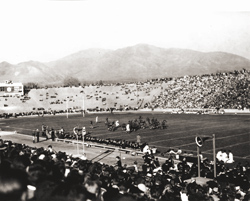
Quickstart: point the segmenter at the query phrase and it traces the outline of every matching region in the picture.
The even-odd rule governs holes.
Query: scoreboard
[[[24,92],[23,88],[23,84],[21,83],[14,83],[11,81],[5,81],[5,83],[0,83],[0,96],[13,95],[20,95],[22,96]]]

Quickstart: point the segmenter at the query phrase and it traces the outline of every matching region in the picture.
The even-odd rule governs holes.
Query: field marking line
[[[18,128],[17,127],[3,126],[8,128],[21,129],[21,130],[32,130],[32,129],[27,129],[27,128],[18,127]],[[34,130],[34,129],[33,130]]]
[[[186,131],[180,131],[178,132],[174,132],[165,134],[149,136],[144,136],[143,139],[148,138],[156,137],[163,136],[168,136],[176,134],[184,133],[185,135]],[[210,128],[212,127],[203,127],[204,128],[198,128],[190,130],[187,131],[189,132],[197,130],[200,130]],[[215,126],[217,127],[213,127],[214,128],[224,127],[222,126]],[[243,129],[241,128],[237,128],[234,130]],[[167,141],[167,139],[165,140],[160,140],[163,141]],[[132,138],[127,138],[130,139]]]
[[[213,128],[217,128],[224,127],[224,125],[220,126],[208,127],[197,128],[189,130],[188,131],[188,132],[193,131],[206,129]],[[180,132],[169,133],[161,135],[154,135],[154,137],[159,136],[167,136],[180,133],[183,133],[185,131],[178,131]],[[148,138],[150,138],[149,136]]]
[[[153,141],[151,142],[156,143],[166,141],[170,141],[182,139],[190,138],[193,137],[191,138],[198,136],[196,135],[189,135],[191,136],[177,138],[168,139],[164,140]]]
[[[248,135],[249,133],[250,132],[246,133],[240,134],[236,136],[235,135],[233,136],[227,136],[219,138],[216,138],[216,140],[224,139],[228,138],[241,136],[244,135]],[[182,144],[184,145],[178,145],[178,147],[181,147],[189,145],[196,144],[196,142],[192,142],[194,143]],[[208,139],[207,141],[212,141],[212,139]]]
[[[250,156],[250,155],[246,155],[248,156],[244,156],[243,158],[249,158]]]
[[[239,143],[228,145],[229,146],[219,147],[215,149],[217,150],[224,149],[224,148],[237,146],[240,145],[248,143],[250,143],[249,141],[245,142]],[[213,149],[209,149],[209,150],[204,151],[204,153],[211,153],[209,152],[213,151]]]
[[[174,140],[183,139],[194,137],[198,136],[196,135],[189,135],[189,136],[177,138],[173,138],[164,140],[153,141],[153,143],[156,143],[166,141],[170,141]],[[236,128],[235,130],[242,129],[240,128]]]

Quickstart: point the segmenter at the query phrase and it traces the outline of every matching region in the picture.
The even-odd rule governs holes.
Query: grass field
[[[167,114],[152,112],[150,113],[138,113],[92,114],[88,114],[83,117],[80,114],[76,115],[69,115],[69,117],[57,115],[58,116],[34,117],[27,117],[12,119],[0,119],[0,128],[3,130],[15,130],[20,133],[31,134],[33,130],[37,128],[41,131],[41,125],[44,124],[55,129],[59,129],[63,126],[66,131],[73,132],[73,127],[79,125],[80,127],[85,126],[92,136],[96,136],[102,138],[108,138],[123,139],[131,141],[136,141],[137,134],[140,134],[142,142],[148,142],[150,146],[155,146],[162,152],[167,151],[170,147],[179,148],[185,151],[196,153],[196,145],[194,141],[195,136],[202,136],[215,134],[216,138],[216,150],[220,149],[231,150],[233,153],[236,160],[246,160],[250,161],[250,116],[246,115],[206,115],[184,114]],[[121,130],[121,128],[113,132],[107,130],[104,124],[106,117],[108,117],[110,121],[118,120],[122,123],[127,123],[128,121],[139,117],[140,115],[146,120],[146,117],[153,118],[157,118],[158,120],[167,119],[168,128],[163,130],[154,130],[146,129],[128,134]],[[212,138],[207,140],[201,150],[204,155],[210,159],[212,159]],[[98,115],[100,123],[96,124],[94,129],[89,128],[91,119],[94,123],[96,115]]]

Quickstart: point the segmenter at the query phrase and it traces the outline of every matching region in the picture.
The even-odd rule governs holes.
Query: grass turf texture
[[[68,120],[65,113],[62,117],[62,115],[38,117],[31,117],[4,119],[0,119],[0,128],[3,130],[15,130],[20,133],[31,135],[33,130],[37,128],[41,131],[41,125],[43,124],[52,128],[59,129],[63,126],[66,132],[73,132],[73,127],[79,125],[80,127],[85,126],[87,131],[93,136],[104,138],[124,139],[130,141],[136,141],[136,136],[140,134],[142,142],[148,142],[151,147],[154,146],[163,153],[167,151],[170,147],[179,148],[189,153],[192,152],[196,155],[196,145],[194,141],[195,136],[201,136],[208,135],[212,137],[212,133],[216,135],[216,152],[220,149],[231,150],[234,155],[236,160],[246,160],[250,161],[250,129],[249,124],[250,120],[250,116],[246,115],[206,115],[184,114],[167,114],[153,112],[149,113],[139,113],[91,114],[86,114],[84,118],[80,115],[69,115]],[[132,120],[137,118],[141,115],[145,120],[148,116],[151,120],[153,117],[159,120],[166,119],[167,121],[168,128],[163,130],[158,129],[154,130],[147,129],[143,129],[127,134],[119,128],[115,132],[108,131],[104,124],[105,119],[108,117],[110,122],[111,121],[119,120],[120,124],[129,122],[127,120]],[[204,155],[210,159],[212,159],[212,138],[206,141],[200,150]],[[93,129],[90,128],[90,121],[95,122],[95,117],[98,116],[100,121],[98,124],[94,124],[95,128]]]

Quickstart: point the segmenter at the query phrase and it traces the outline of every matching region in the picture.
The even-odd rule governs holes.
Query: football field
[[[155,146],[161,153],[165,153],[168,149],[172,148],[176,149],[179,148],[188,153],[192,153],[196,156],[196,149],[195,136],[211,136],[200,149],[204,156],[205,156],[212,160],[213,147],[212,146],[212,134],[215,134],[216,142],[216,152],[221,149],[228,151],[231,150],[236,160],[246,160],[250,161],[250,115],[207,115],[185,114],[171,114],[152,112],[146,113],[116,113],[112,114],[108,113],[86,114],[84,118],[81,114],[72,114],[67,117],[66,115],[61,115],[38,117],[20,117],[0,120],[0,129],[7,131],[16,131],[23,134],[31,135],[34,129],[38,129],[41,131],[42,124],[58,130],[62,127],[68,132],[73,133],[73,128],[78,125],[81,127],[85,126],[87,131],[92,136],[107,139],[107,138],[116,139],[124,139],[128,141],[136,141],[136,137],[139,133],[142,143],[147,142],[151,147]],[[155,118],[158,120],[167,120],[168,129],[156,129],[152,130],[148,128],[139,130],[135,132],[127,133],[120,128],[113,132],[112,131],[108,131],[104,123],[107,117],[111,121],[119,120],[120,124],[126,123],[130,120],[138,119],[140,115],[145,121],[147,117],[151,119]],[[99,118],[99,124],[94,124],[95,128],[90,128],[90,121],[96,122],[95,121],[97,115]]]

